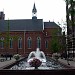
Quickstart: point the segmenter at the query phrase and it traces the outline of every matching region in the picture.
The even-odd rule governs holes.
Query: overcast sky
[[[61,20],[65,20],[66,16],[66,8],[65,1],[63,0],[0,0],[0,11],[4,11],[5,15],[5,19],[9,19],[7,18],[12,19],[31,19],[32,17],[32,9],[35,1],[35,3],[37,11],[37,18],[39,19],[43,19],[45,21],[50,21],[48,20],[53,21],[54,20],[56,22],[60,22]]]

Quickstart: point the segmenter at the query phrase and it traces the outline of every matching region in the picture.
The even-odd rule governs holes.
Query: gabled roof
[[[20,20],[9,20],[9,22],[10,31],[42,31],[43,29],[43,20],[41,19],[35,19],[37,20],[29,19],[22,19]],[[0,31],[7,31],[8,21],[8,20],[0,20]]]
[[[44,22],[44,28],[59,28],[59,26],[54,22]]]

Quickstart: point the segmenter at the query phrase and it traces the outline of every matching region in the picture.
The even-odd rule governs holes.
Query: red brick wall
[[[44,50],[44,39],[43,32],[38,31],[40,32],[35,31],[37,32],[26,32],[25,36],[27,37],[25,38],[26,42],[24,42],[27,43],[27,39],[29,37],[33,38],[32,39],[32,45],[31,49],[28,49],[27,44],[26,44],[25,45],[26,51],[26,52],[31,51],[29,52],[34,51],[35,51],[37,47],[37,37],[40,37],[41,39],[41,46],[40,50]]]
[[[17,53],[17,48],[19,53],[19,54],[23,54],[24,52],[24,47],[23,42],[22,43],[22,49],[18,49],[18,39],[13,39],[13,48],[11,49],[5,46],[4,45],[4,49],[1,49],[0,47],[0,53],[2,54],[8,52],[6,53],[15,54]],[[24,39],[24,35],[23,37],[24,33],[22,32],[10,32],[10,36],[15,37],[13,36],[17,36],[22,37],[22,41],[23,41],[25,40]],[[4,31],[0,37],[4,37],[5,38],[6,37],[6,33]]]
[[[17,36],[22,37],[22,49],[18,49],[18,39],[17,39],[12,42],[14,42],[13,45],[13,49],[8,49],[10,48],[7,49],[5,48],[3,49],[0,48],[0,52],[1,54],[6,53],[6,50],[8,51],[7,52],[12,54],[16,54],[18,50],[19,55],[20,54],[23,55],[28,54],[32,51],[35,51],[37,47],[37,37],[40,37],[41,39],[41,46],[40,50],[44,51],[47,55],[48,54],[51,52],[50,45],[52,43],[50,43],[52,36],[51,36],[54,29],[50,28],[52,29],[48,28],[45,28],[44,31],[33,31],[19,32],[10,32],[10,35],[13,36]],[[29,49],[27,45],[27,41],[28,37],[31,37],[32,39],[32,45],[30,49]],[[49,46],[46,50],[45,46],[45,40],[49,40],[48,41]],[[5,39],[6,34],[5,36],[5,32],[4,31],[0,37],[4,37]],[[24,32],[25,34],[25,40],[24,39]],[[25,46],[24,45],[24,41],[25,42]],[[24,46],[25,48],[25,49],[24,51]],[[47,36],[46,34],[47,31]]]

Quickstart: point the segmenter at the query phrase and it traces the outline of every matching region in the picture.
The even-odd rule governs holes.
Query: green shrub
[[[19,60],[21,56],[22,55],[16,54],[13,56],[16,60]]]

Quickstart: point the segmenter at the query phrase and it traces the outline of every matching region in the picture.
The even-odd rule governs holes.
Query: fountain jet
[[[39,50],[39,48],[37,48],[36,51],[34,51],[30,52],[29,56],[28,57],[27,62],[31,62],[30,61],[34,59],[32,58],[36,58],[39,59],[42,63],[46,63],[46,58],[44,52]]]

